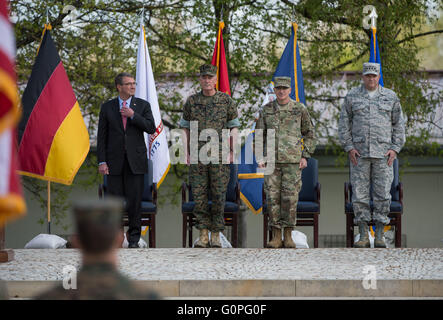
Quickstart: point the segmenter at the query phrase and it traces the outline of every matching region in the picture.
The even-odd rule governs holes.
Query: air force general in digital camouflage
[[[370,202],[371,197],[370,192],[371,184],[373,191],[373,219],[376,224],[375,247],[385,247],[383,236],[384,226],[390,222],[389,215],[391,200],[390,189],[393,179],[393,170],[392,163],[402,148],[405,142],[405,124],[399,99],[395,92],[379,85],[380,67],[379,63],[363,63],[363,84],[350,90],[346,97],[341,111],[339,123],[339,140],[345,151],[349,153],[351,177],[351,183],[353,187],[353,194],[352,199],[355,216],[355,223],[359,226],[360,240],[355,243],[355,247],[369,247],[368,230],[368,223],[371,219]]]

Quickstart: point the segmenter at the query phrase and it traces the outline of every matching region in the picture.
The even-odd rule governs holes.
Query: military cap
[[[290,88],[291,86],[291,79],[290,77],[286,77],[282,76],[283,77],[275,77],[274,80],[274,87],[283,87]]]
[[[365,62],[367,63],[363,63],[363,75],[371,74],[378,75],[379,75],[380,71],[380,65],[379,63],[375,63]]]
[[[108,251],[112,246],[117,236],[122,224],[123,201],[121,199],[108,197],[104,200],[87,200],[75,203],[73,208],[78,238],[84,251],[97,254]]]
[[[207,75],[216,76],[217,74],[217,67],[211,64],[205,64],[201,66],[200,67],[200,76]]]
[[[104,200],[86,200],[80,201],[74,204],[74,213],[77,224],[81,223],[85,223],[95,225],[118,228],[121,224],[122,213],[123,207],[123,202],[118,198],[113,198],[109,197]]]

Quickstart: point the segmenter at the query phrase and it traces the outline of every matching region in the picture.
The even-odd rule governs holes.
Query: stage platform
[[[129,277],[147,288],[155,289],[162,297],[170,299],[244,298],[257,299],[288,299],[312,297],[317,298],[353,297],[418,298],[428,297],[443,298],[443,248],[367,249],[336,248],[302,249],[202,249],[165,248],[161,249],[119,249],[119,269]],[[0,279],[5,282],[11,298],[29,298],[63,280],[63,269],[67,266],[72,266],[78,269],[80,265],[80,253],[75,249],[16,249],[14,261],[0,264]]]

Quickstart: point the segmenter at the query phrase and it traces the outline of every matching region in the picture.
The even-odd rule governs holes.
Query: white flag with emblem
[[[168,173],[170,166],[170,158],[167,140],[161,117],[158,101],[154,78],[152,70],[151,62],[146,40],[145,31],[143,25],[140,25],[140,33],[138,47],[136,74],[136,83],[137,81],[135,96],[149,102],[155,123],[156,131],[154,134],[144,134],[148,152],[148,158],[153,161],[153,181],[159,187]]]

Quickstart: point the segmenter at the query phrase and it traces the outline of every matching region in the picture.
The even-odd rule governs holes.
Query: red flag
[[[224,44],[223,40],[222,31],[224,27],[224,22],[219,22],[219,27],[218,34],[214,50],[211,64],[217,67],[217,82],[216,89],[229,95],[231,95],[230,87],[227,68]]]
[[[4,225],[7,220],[13,219],[25,213],[26,208],[22,193],[21,183],[16,172],[17,165],[16,142],[16,126],[20,117],[20,113],[18,107],[19,98],[17,89],[15,69],[15,40],[13,30],[9,20],[7,5],[6,0],[0,0],[0,32],[2,35],[2,40],[0,43],[0,226]]]

